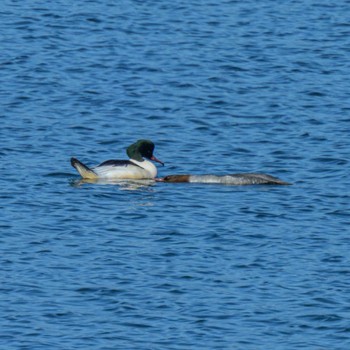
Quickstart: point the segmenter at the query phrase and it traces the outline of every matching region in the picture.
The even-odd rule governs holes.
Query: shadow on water
[[[70,186],[75,187],[79,187],[83,185],[89,184],[100,185],[111,185],[118,186],[123,190],[137,190],[149,188],[155,184],[155,180],[117,180],[95,179],[83,179],[79,178],[81,179],[70,179],[69,182]]]
[[[177,183],[165,182],[157,180],[123,180],[93,179],[86,179],[78,178],[80,179],[69,178],[69,186],[77,188],[84,185],[91,185],[118,186],[122,190],[148,190],[158,185],[169,187],[167,186],[174,186],[178,189],[178,186],[190,186],[187,188],[197,188],[202,186],[234,188],[236,190],[241,189],[258,188],[261,190],[267,190],[272,188],[270,187],[280,187],[280,185],[263,184],[257,184],[241,185],[226,183],[213,183],[199,182],[195,183],[183,182]],[[288,185],[292,185],[289,182]]]

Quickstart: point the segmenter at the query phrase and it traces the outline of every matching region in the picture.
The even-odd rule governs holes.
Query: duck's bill
[[[157,162],[163,165],[162,166],[164,166],[164,165],[165,164],[154,156],[153,155],[150,159],[153,161]]]

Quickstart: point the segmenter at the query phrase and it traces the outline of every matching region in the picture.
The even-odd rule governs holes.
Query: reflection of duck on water
[[[87,179],[81,178],[70,181],[72,187],[77,187],[88,184],[99,185],[114,185],[118,187],[123,190],[140,190],[151,189],[156,183],[154,179],[135,180],[133,179]]]
[[[240,173],[242,174],[218,175],[169,175],[159,179],[156,181],[173,183],[177,182],[206,183],[220,184],[233,185],[251,185],[260,184],[283,185],[291,185],[291,183],[285,182],[275,177],[266,174],[248,173]]]

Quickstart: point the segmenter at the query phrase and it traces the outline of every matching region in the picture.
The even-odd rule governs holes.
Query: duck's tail
[[[71,164],[78,172],[84,179],[97,179],[98,177],[98,175],[91,169],[75,158],[71,158]]]

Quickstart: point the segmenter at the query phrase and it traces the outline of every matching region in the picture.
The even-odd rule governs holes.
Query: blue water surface
[[[350,196],[349,192],[350,68],[349,0],[240,1],[230,0],[158,1],[4,0],[0,6],[0,157],[1,163],[0,200],[0,348],[4,349],[183,350],[191,349],[286,350],[346,350],[350,348]],[[141,137],[156,143],[155,155],[167,164],[159,169],[159,176],[174,174],[225,174],[239,172],[264,172],[294,184],[290,186],[229,186],[204,184],[126,183],[115,185],[81,184],[69,161],[73,155],[90,166],[108,159],[126,159],[125,148]]]

